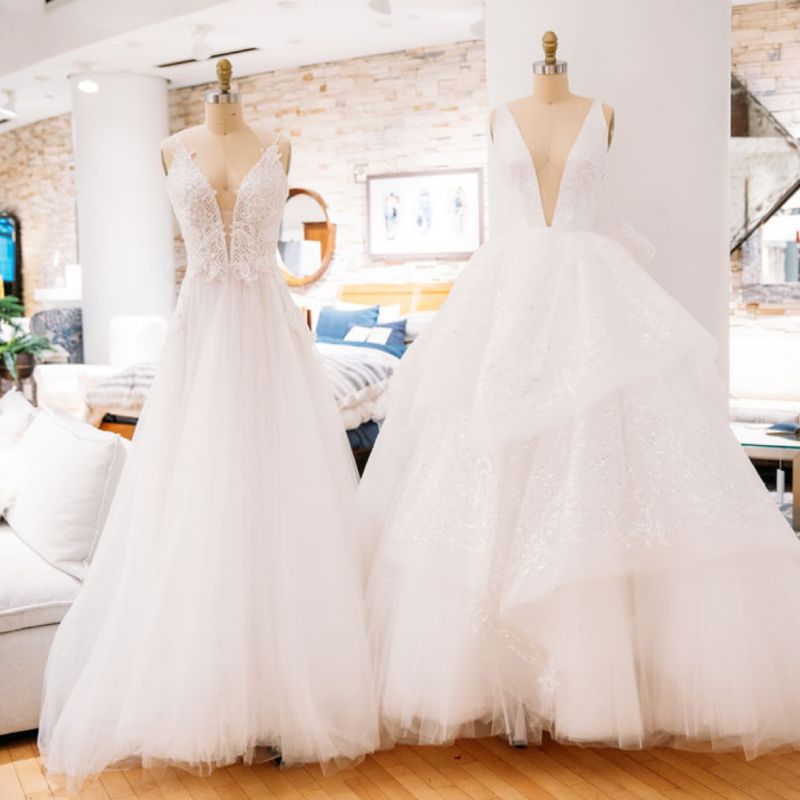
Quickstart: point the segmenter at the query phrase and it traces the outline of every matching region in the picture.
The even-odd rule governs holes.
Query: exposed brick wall
[[[355,165],[363,165],[370,174],[464,166],[486,167],[487,123],[483,42],[467,42],[270,72],[244,78],[238,82],[249,119],[273,119],[277,128],[290,136],[294,147],[290,184],[315,189],[327,200],[333,221],[338,225],[335,259],[324,280],[310,288],[313,293],[334,296],[339,282],[376,279],[448,279],[461,265],[450,261],[423,265],[395,265],[383,270],[368,258],[366,240],[366,183],[355,182]],[[0,208],[14,211],[21,217],[26,305],[29,312],[36,310],[32,300],[34,287],[48,285],[58,278],[52,266],[56,250],[64,261],[76,260],[74,167],[70,115],[62,115],[0,135]],[[173,90],[169,93],[171,128],[175,131],[202,121],[205,86]],[[180,239],[176,237],[177,280],[182,279],[185,257]]]
[[[732,71],[742,82],[795,138],[800,138],[800,0],[776,0],[775,2],[741,5],[732,7]],[[742,273],[747,253],[738,252],[733,255],[731,263],[731,301],[734,306],[755,303],[782,305],[794,311],[800,307],[800,287],[793,283],[765,285],[752,284],[753,276]],[[757,235],[745,249],[749,252],[757,246]]]
[[[60,254],[62,264],[74,262],[77,257],[74,168],[70,114],[65,114],[13,130],[0,136],[0,211],[12,211],[20,218],[23,265],[24,297],[27,313],[37,310],[32,296],[36,287],[50,285],[62,275],[54,266],[55,253]]]
[[[742,5],[732,7],[732,70],[759,99],[795,137],[800,137],[800,0],[778,0],[774,2]]]
[[[293,150],[290,185],[317,190],[326,200],[333,221],[337,224],[337,244],[333,263],[323,279],[309,289],[314,294],[334,296],[338,283],[361,280],[385,280],[387,276],[422,280],[453,276],[461,264],[441,261],[435,264],[394,266],[384,271],[368,258],[366,235],[366,184],[355,180],[354,169],[362,164],[368,173],[399,172],[465,166],[486,167],[488,123],[485,90],[484,43],[466,42],[257,74],[238,81],[248,119],[274,120],[276,128],[292,138]],[[176,131],[202,122],[204,85],[170,92],[171,128]],[[180,278],[186,261],[179,239],[175,255]]]

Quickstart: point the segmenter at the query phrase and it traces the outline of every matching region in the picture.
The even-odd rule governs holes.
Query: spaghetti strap
[[[185,142],[182,136],[182,132],[176,133],[176,138],[178,143],[186,152],[192,159],[196,152],[189,148]]]

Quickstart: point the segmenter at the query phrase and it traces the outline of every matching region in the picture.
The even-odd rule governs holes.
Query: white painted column
[[[607,203],[656,245],[657,253],[651,269],[653,276],[715,336],[721,347],[720,367],[727,374],[728,310],[728,167],[730,68],[730,0],[535,0],[487,0],[486,5],[487,98],[491,108],[531,92],[531,63],[543,57],[540,42],[544,30],[553,29],[559,37],[558,57],[567,61],[572,92],[605,100],[616,109],[616,130],[609,163]]]
[[[155,314],[167,317],[173,307],[175,295],[172,218],[166,193],[159,144],[168,135],[167,82],[157,78],[126,73],[94,73],[90,76],[99,86],[97,93],[87,94],[76,88],[79,81],[87,76],[72,77],[73,121],[77,199],[79,261],[82,267],[84,344],[87,363],[107,363],[110,318],[120,314]]]

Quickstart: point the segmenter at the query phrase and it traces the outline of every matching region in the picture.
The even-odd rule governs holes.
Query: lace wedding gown
[[[376,746],[377,721],[364,619],[360,566],[351,517],[356,481],[352,458],[328,381],[275,260],[277,234],[288,183],[274,144],[249,171],[238,192],[229,245],[213,189],[186,149],[180,146],[168,174],[167,187],[185,239],[189,264],[173,326],[87,580],[58,631],[47,666],[39,744],[47,770],[76,782],[114,763],[173,764],[203,771],[242,758],[249,761],[280,753],[285,763],[356,759]]]
[[[397,740],[432,743],[485,732],[500,733],[515,742],[539,742],[544,730],[559,740],[636,748],[657,743],[743,748],[750,756],[777,745],[800,743],[800,546],[727,427],[711,336],[652,280],[622,244],[597,232],[599,189],[606,161],[607,129],[601,103],[591,107],[565,166],[552,226],[547,228],[529,151],[508,109],[498,111],[493,148],[493,180],[500,182],[504,229],[474,255],[430,329],[411,347],[393,379],[388,416],[359,491],[359,510],[371,563],[366,600],[383,723]]]

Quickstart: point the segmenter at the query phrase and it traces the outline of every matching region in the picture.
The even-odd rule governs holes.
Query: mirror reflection
[[[278,245],[279,256],[288,282],[292,285],[303,285],[317,280],[324,272],[330,262],[333,253],[335,236],[335,226],[330,222],[326,203],[320,195],[308,189],[292,189],[286,202],[279,232]]]

